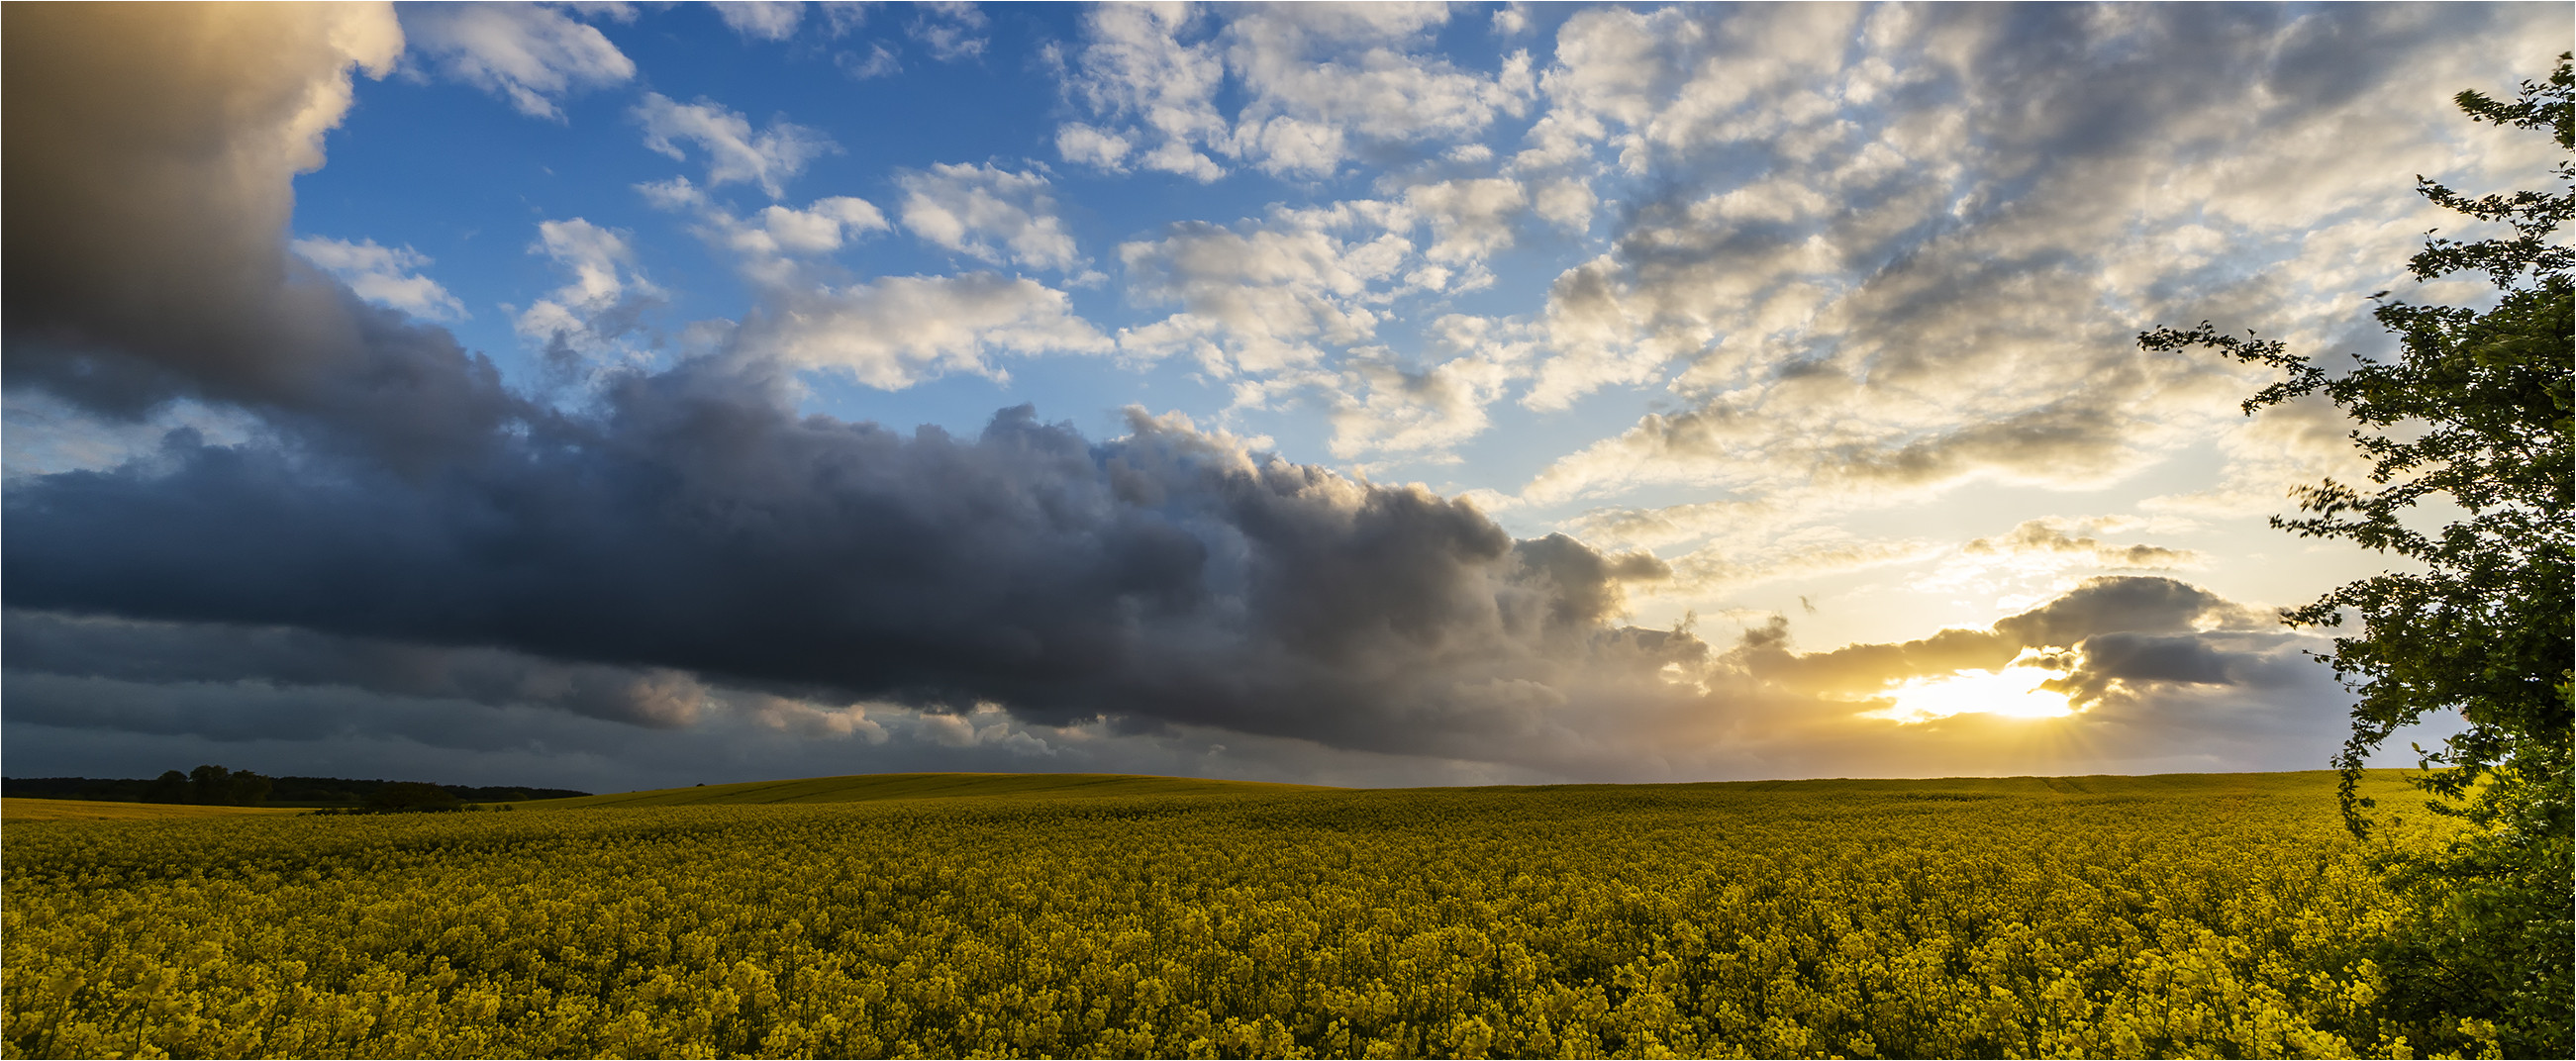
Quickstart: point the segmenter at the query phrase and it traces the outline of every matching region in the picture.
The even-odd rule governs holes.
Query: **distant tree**
[[[230,786],[231,772],[222,765],[201,765],[189,773],[189,802],[196,804],[226,804]]]
[[[2576,212],[2576,84],[2568,54],[2546,82],[2525,82],[2511,103],[2466,90],[2454,99],[2473,120],[2552,134],[2560,150],[2559,189],[2470,197],[2419,176],[2417,190],[2436,205],[2513,230],[2513,236],[2463,241],[2433,237],[2408,265],[2416,281],[2483,273],[2495,290],[2493,307],[2417,305],[2375,294],[2377,320],[2401,342],[2399,357],[2332,373],[2274,341],[2220,334],[2209,326],[2142,334],[2147,349],[2206,347],[2287,373],[2243,404],[2246,412],[2320,393],[2357,423],[2351,439],[2374,464],[2367,488],[2328,480],[2296,492],[2304,516],[2272,523],[2306,537],[2341,538],[2413,561],[2420,569],[2354,581],[2287,615],[2294,624],[2334,627],[2356,614],[2363,631],[2336,639],[2330,664],[2356,697],[2350,737],[2339,757],[2345,817],[2356,835],[2369,832],[2371,802],[2353,790],[2363,764],[2398,727],[2455,711],[2465,727],[2439,749],[2420,752],[2428,809],[2461,820],[2462,838],[2438,853],[2390,856],[2391,882],[2415,899],[2416,920],[2390,943],[2388,1012],[2422,1047],[2457,1048],[2460,1017],[2493,1022],[2507,1056],[2569,1056],[2576,959],[2571,824],[2571,723],[2576,717],[2571,581],[2576,579],[2576,523],[2571,523],[2571,366],[2576,366],[2576,249],[2552,237]]]
[[[273,790],[273,780],[251,771],[232,771],[222,766],[209,764],[200,766],[185,776],[170,770],[154,782],[152,791],[158,792],[184,785],[184,798],[149,801],[194,803],[198,804],[255,806],[265,802]]]
[[[190,779],[188,775],[176,770],[168,770],[146,786],[142,802],[175,804],[188,802],[190,793]]]
[[[392,811],[454,810],[462,807],[462,801],[455,795],[436,785],[416,782],[394,782],[383,785],[368,797],[367,805],[370,809]]]

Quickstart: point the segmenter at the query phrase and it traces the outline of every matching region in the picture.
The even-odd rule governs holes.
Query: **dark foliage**
[[[2352,582],[2287,615],[2294,624],[2334,627],[2357,615],[2363,632],[2339,638],[2329,662],[2358,698],[2342,755],[2344,814],[2356,835],[2370,831],[2373,802],[2353,790],[2363,762],[2401,726],[2455,712],[2466,728],[2423,756],[2428,809],[2462,824],[2461,838],[2437,854],[2389,856],[2385,869],[2414,900],[2414,918],[2388,943],[2386,1013],[2424,1046],[2456,1048],[2464,1020],[2492,1022],[2509,1056],[2566,1056],[2571,1045],[2572,938],[2570,764],[2576,524],[2570,523],[2571,366],[2576,366],[2576,249],[2554,238],[2576,211],[2576,162],[2560,159],[2561,189],[2468,196],[2419,176],[2418,188],[2429,201],[2514,234],[2471,241],[2434,237],[2408,264],[2418,282],[2482,272],[2496,290],[2493,307],[2419,305],[2378,296],[2377,320],[2401,341],[2401,355],[2334,374],[2276,341],[2219,334],[2210,325],[2141,335],[2150,350],[2205,346],[2287,374],[2244,403],[2247,411],[2321,394],[2357,423],[2351,440],[2375,464],[2367,488],[2328,480],[2296,492],[2304,516],[2273,522],[2304,537],[2340,538],[2411,561],[2410,568]],[[2552,135],[2562,152],[2576,151],[2576,77],[2565,54],[2547,82],[2525,82],[2511,103],[2468,90],[2455,100],[2472,119]],[[2457,512],[2440,528],[2426,527],[2438,512]]]
[[[189,774],[173,770],[151,780],[62,777],[0,779],[0,796],[19,798],[75,799],[134,802],[191,803]],[[269,804],[361,806],[381,788],[406,782],[319,777],[289,776],[263,779],[271,784],[264,802]],[[437,785],[461,802],[510,802],[590,795],[584,791],[536,787]]]

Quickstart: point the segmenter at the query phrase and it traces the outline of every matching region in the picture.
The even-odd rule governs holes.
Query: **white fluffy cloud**
[[[1457,179],[1407,188],[1403,201],[1432,228],[1434,237],[1424,256],[1435,262],[1458,264],[1479,260],[1512,245],[1514,238],[1513,224],[1528,211],[1530,197],[1520,184],[1508,178]]]
[[[991,165],[941,164],[924,171],[906,172],[896,179],[906,194],[898,210],[905,228],[928,242],[996,265],[1011,264],[1064,271],[1074,270],[1081,262],[1074,240],[1061,223],[1046,178],[1033,173],[1006,171]]]
[[[801,277],[804,262],[837,251],[850,242],[891,227],[877,206],[857,197],[835,196],[819,199],[800,209],[776,203],[740,217],[684,177],[639,185],[637,190],[656,206],[695,217],[697,234],[734,254],[741,272],[767,290],[789,285]]]
[[[812,159],[839,150],[832,140],[818,131],[777,119],[756,133],[743,115],[704,98],[694,104],[680,104],[657,93],[648,93],[633,113],[645,130],[645,146],[674,159],[686,158],[682,144],[694,144],[706,157],[708,186],[739,182],[755,184],[774,199],[783,195],[783,183],[797,176]]]
[[[1127,159],[1134,146],[1128,137],[1108,132],[1080,122],[1069,122],[1059,127],[1056,137],[1057,150],[1065,160],[1113,172],[1125,172]]]
[[[1513,55],[1495,75],[1472,72],[1421,52],[1430,30],[1447,20],[1445,5],[1391,3],[1352,6],[1296,5],[1260,9],[1240,17],[1228,27],[1226,59],[1251,97],[1236,117],[1230,152],[1273,174],[1314,177],[1332,174],[1350,160],[1362,142],[1407,144],[1454,140],[1480,133],[1498,117],[1523,113],[1533,86],[1527,54]]]
[[[989,26],[989,20],[974,4],[957,0],[927,0],[912,6],[913,17],[905,23],[905,33],[940,62],[955,62],[980,56],[989,45],[989,39],[981,33]]]
[[[404,26],[412,43],[444,74],[502,97],[527,116],[563,120],[558,101],[573,92],[623,83],[635,76],[636,66],[599,31],[555,7],[513,3],[416,4],[405,11]]]
[[[842,372],[868,386],[897,391],[938,375],[957,372],[997,377],[1006,375],[995,354],[1098,353],[1112,349],[1111,341],[1073,311],[1065,294],[1030,280],[978,273],[952,277],[890,277],[838,287],[816,285],[779,291],[739,325],[733,344],[737,352],[802,367]]]
[[[1193,145],[1226,141],[1231,126],[1213,102],[1225,76],[1224,62],[1215,44],[1185,43],[1178,38],[1198,21],[1188,8],[1140,5],[1104,5],[1086,15],[1086,43],[1068,80],[1067,91],[1103,118],[1136,123],[1134,137],[1081,125],[1070,141],[1096,158],[1104,141],[1150,143],[1137,162],[1144,167],[1212,182],[1225,170]],[[1083,161],[1068,152],[1067,160]]]
[[[1436,321],[1425,339],[1425,359],[1444,358],[1416,368],[1389,357],[1354,357],[1329,387],[1333,433],[1330,444],[1336,457],[1350,458],[1366,454],[1439,454],[1486,431],[1490,425],[1486,410],[1527,375],[1535,344],[1506,323],[1453,313]]]
[[[1226,173],[1219,157],[1237,159],[1276,176],[1319,177],[1336,173],[1367,144],[1413,145],[1473,137],[1501,116],[1522,114],[1536,88],[1527,55],[1515,55],[1492,75],[1464,69],[1427,51],[1431,31],[1448,17],[1439,4],[1390,3],[1362,5],[1291,5],[1226,12],[1233,17],[1223,25],[1185,9],[1122,5],[1097,9],[1085,21],[1085,43],[1068,68],[1065,89],[1097,119],[1060,126],[1058,146],[1065,159],[1118,171],[1134,147],[1138,166],[1210,182]],[[1216,102],[1229,80],[1241,88],[1244,102],[1228,117]]]
[[[520,335],[543,346],[550,356],[563,361],[576,357],[606,360],[634,353],[620,349],[618,340],[637,329],[639,313],[660,299],[664,293],[636,271],[633,251],[625,235],[580,218],[541,222],[538,241],[530,246],[530,252],[544,254],[570,277],[568,282],[514,315],[514,326]]]
[[[1145,305],[1175,305],[1180,311],[1161,321],[1121,332],[1121,348],[1148,356],[1187,351],[1217,374],[1268,373],[1324,358],[1318,343],[1346,346],[1368,341],[1380,320],[1376,309],[1413,248],[1409,241],[1386,226],[1391,214],[1382,204],[1343,203],[1330,210],[1278,212],[1265,223],[1247,222],[1232,228],[1196,222],[1173,225],[1160,239],[1129,242],[1119,247],[1132,298]]]
[[[784,41],[793,36],[802,18],[804,5],[796,0],[730,0],[712,5],[726,26],[747,40]]]
[[[297,254],[347,284],[361,298],[431,320],[459,319],[468,316],[461,302],[434,280],[420,274],[433,260],[408,247],[388,248],[366,239],[355,243],[323,237],[308,237],[295,240],[292,245]]]

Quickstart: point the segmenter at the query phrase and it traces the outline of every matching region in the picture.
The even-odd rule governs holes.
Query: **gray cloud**
[[[2092,578],[2038,607],[1999,620],[1986,630],[1951,629],[1909,642],[1853,645],[1825,652],[1799,653],[1790,648],[1785,617],[1748,631],[1726,660],[1759,678],[1802,693],[1846,697],[1873,696],[1906,679],[2002,668],[2030,650],[2055,650],[2038,662],[2070,673],[2051,687],[2081,693],[2084,700],[2097,700],[2113,681],[2236,684],[2273,672],[2269,665],[2236,658],[2244,652],[2267,653],[2279,650],[2278,620],[2188,583],[2164,577],[2108,576]]]
[[[412,327],[396,312],[370,306],[288,250],[293,174],[321,165],[320,139],[348,107],[352,65],[381,74],[401,47],[401,33],[388,9],[354,4],[313,11],[281,7],[144,9],[101,5],[58,5],[12,14],[5,61],[5,195],[11,207],[0,300],[5,305],[7,386],[40,388],[117,418],[138,419],[171,400],[190,397],[252,405],[413,466],[486,436],[504,417],[534,415],[501,387],[490,363],[465,353],[445,331]]]
[[[609,720],[656,727],[684,726],[697,720],[709,691],[689,676],[674,671],[563,664],[493,648],[442,648],[419,644],[334,636],[304,629],[208,623],[142,622],[11,609],[0,615],[0,647],[12,672],[150,684],[255,682],[274,687],[340,687],[394,697],[465,700],[498,707],[525,706],[564,710]]]
[[[2107,576],[2090,579],[2062,596],[2038,608],[1997,621],[1994,628],[2026,648],[2079,646],[2097,635],[2113,633],[2173,634],[2199,629],[2249,630],[2278,627],[2279,620],[2171,577]]]
[[[2198,561],[2197,553],[2145,544],[2111,545],[2089,535],[2070,534],[2058,519],[2027,520],[2003,535],[1975,539],[1960,548],[1963,553],[1982,555],[2010,555],[2026,553],[2058,554],[2086,559],[2108,566],[2140,568],[2168,568]]]
[[[4,570],[12,606],[163,621],[276,626],[459,648],[496,645],[556,660],[675,670],[916,703],[1001,702],[1031,718],[1064,721],[1103,715],[1191,723],[1403,752],[1487,736],[1532,704],[1503,693],[1515,681],[1551,688],[1637,667],[1650,676],[1679,646],[1647,647],[1616,628],[1617,576],[1647,573],[1560,537],[1517,543],[1471,507],[1414,490],[1366,486],[1316,468],[1254,460],[1187,428],[1138,417],[1132,437],[1098,444],[1010,409],[974,440],[796,416],[781,377],[699,362],[665,374],[620,376],[605,388],[602,418],[519,421],[429,476],[414,476],[308,435],[295,447],[209,447],[176,432],[151,464],[19,479],[8,491]]]

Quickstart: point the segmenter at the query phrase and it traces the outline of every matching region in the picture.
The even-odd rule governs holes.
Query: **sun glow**
[[[1894,703],[1885,709],[1864,713],[1866,717],[1883,718],[1905,723],[1918,723],[1965,713],[1983,713],[2031,719],[2067,716],[2075,710],[2063,694],[2041,688],[2041,683],[2062,675],[2046,668],[2014,665],[1995,672],[1968,670],[1945,676],[1912,679],[1889,691]]]

